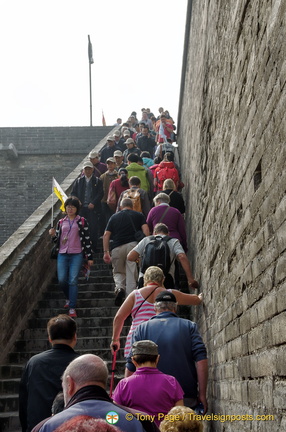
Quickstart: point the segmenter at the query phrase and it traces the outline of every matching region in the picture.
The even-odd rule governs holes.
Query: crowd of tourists
[[[194,277],[187,254],[188,248],[184,216],[185,203],[181,192],[183,188],[176,144],[176,127],[168,111],[160,107],[157,117],[148,109],[143,108],[139,117],[134,111],[125,123],[118,119],[116,129],[99,152],[91,151],[83,165],[81,175],[75,180],[70,197],[65,202],[65,215],[49,233],[54,243],[54,253],[57,258],[57,271],[59,284],[64,294],[67,313],[50,319],[47,330],[52,348],[31,358],[26,365],[21,379],[19,399],[19,414],[23,432],[82,431],[159,431],[202,431],[202,424],[197,414],[206,413],[208,408],[206,393],[208,372],[207,352],[195,322],[177,316],[177,305],[199,305],[202,301],[202,294],[191,293],[200,286]],[[124,321],[131,315],[132,323],[125,343],[124,356],[126,360],[125,377],[117,385],[113,395],[106,392],[108,372],[105,362],[99,357],[92,354],[78,355],[74,350],[77,338],[76,311],[79,272],[83,267],[88,272],[102,241],[103,247],[103,261],[112,266],[115,289],[114,303],[119,308],[114,318],[110,347],[114,360],[121,345]],[[181,291],[181,278],[183,271],[189,287],[189,293]]]

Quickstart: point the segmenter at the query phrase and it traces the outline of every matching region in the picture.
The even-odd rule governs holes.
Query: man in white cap
[[[118,130],[116,130],[113,135],[113,136],[115,140],[115,146],[119,148],[122,153],[126,148],[125,143],[125,139],[121,136],[121,132]]]
[[[116,167],[117,173],[121,168],[125,168],[127,165],[127,163],[124,163],[123,158],[124,160],[122,151],[118,150],[117,149],[114,153],[114,157],[116,162]]]
[[[106,163],[107,159],[111,157],[113,157],[114,153],[117,150],[121,150],[115,144],[115,140],[114,136],[108,136],[106,146],[104,146],[101,150],[100,155],[101,161],[102,163]]]
[[[79,178],[75,180],[72,190],[71,195],[77,197],[81,201],[82,205],[79,214],[87,219],[89,226],[93,252],[96,252],[96,247],[98,235],[98,213],[100,213],[101,207],[101,200],[104,194],[103,189],[103,184],[101,180],[93,175],[94,169],[93,163],[89,161],[85,161],[83,165],[83,170],[84,176]]]
[[[127,149],[123,152],[124,162],[127,163],[129,154],[137,154],[137,156],[140,156],[141,152],[141,150],[140,149],[136,147],[134,140],[132,138],[128,138],[125,143],[127,148]]]
[[[92,150],[89,154],[88,156],[94,167],[94,170],[93,175],[97,177],[99,177],[104,173],[107,171],[107,165],[104,163],[100,162],[100,157],[98,152],[94,150]]]

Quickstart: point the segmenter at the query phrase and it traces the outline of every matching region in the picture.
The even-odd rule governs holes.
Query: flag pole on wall
[[[106,122],[103,110],[102,111],[102,125],[105,126],[106,126]]]
[[[92,45],[90,39],[90,35],[88,35],[88,49],[89,67],[89,79],[90,97],[90,126],[92,126],[92,92],[91,75],[91,66],[94,62],[93,58],[93,54]]]

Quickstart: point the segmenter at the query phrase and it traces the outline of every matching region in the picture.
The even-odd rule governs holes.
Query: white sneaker
[[[69,316],[72,317],[77,317],[77,315],[75,309],[71,308],[70,310],[69,308]]]

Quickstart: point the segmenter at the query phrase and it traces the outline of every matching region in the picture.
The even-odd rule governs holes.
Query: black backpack
[[[170,251],[169,247],[167,243],[173,237],[167,236],[162,237],[160,236],[150,236],[150,242],[146,246],[144,252],[141,269],[142,274],[143,272],[144,274],[148,267],[155,266],[160,267],[166,277],[169,272],[171,264]]]

